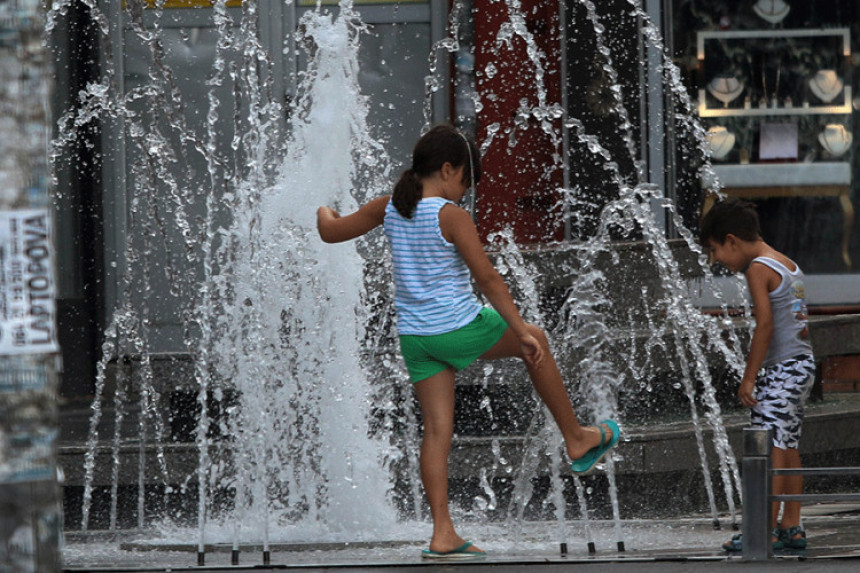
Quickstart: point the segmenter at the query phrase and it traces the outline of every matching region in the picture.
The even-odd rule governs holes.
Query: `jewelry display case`
[[[699,82],[699,113],[700,117],[831,115],[850,114],[852,94],[850,79],[851,65],[850,33],[848,28],[777,30],[728,30],[702,31],[697,34],[697,51]]]
[[[847,269],[852,268],[848,250],[854,214],[851,198],[852,98],[850,33],[848,28],[818,29],[722,30],[700,31],[697,35],[697,57],[698,113],[708,131],[707,136],[714,172],[724,193],[751,199],[781,197],[837,197],[843,216],[842,259]],[[704,212],[712,205],[715,181],[702,181],[706,191]],[[778,16],[780,6],[764,5]]]

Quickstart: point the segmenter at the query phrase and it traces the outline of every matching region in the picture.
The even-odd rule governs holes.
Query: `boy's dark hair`
[[[727,198],[727,199],[716,202],[703,218],[700,225],[700,240],[703,245],[707,245],[708,241],[712,239],[720,244],[724,243],[728,234],[732,234],[745,241],[755,241],[761,238],[759,219],[755,207],[752,203],[735,198]]]
[[[447,162],[456,168],[464,165],[463,182],[467,187],[477,183],[481,176],[480,152],[475,142],[469,137],[449,125],[437,125],[421,137],[416,144],[413,151],[412,166],[403,173],[393,189],[392,203],[402,217],[411,218],[422,196],[422,188],[421,179],[441,169],[443,164]]]

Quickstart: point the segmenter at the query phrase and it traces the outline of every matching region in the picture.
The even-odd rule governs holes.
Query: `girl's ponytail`
[[[407,219],[411,219],[422,196],[422,185],[417,175],[413,169],[406,169],[402,174],[395,186],[392,197],[392,203],[400,215]]]
[[[412,218],[423,193],[422,179],[441,169],[446,162],[457,168],[464,166],[463,175],[463,183],[468,186],[474,186],[480,180],[481,174],[480,152],[475,142],[450,125],[437,125],[420,138],[413,151],[411,168],[404,171],[394,188],[392,203],[400,215],[408,219]]]

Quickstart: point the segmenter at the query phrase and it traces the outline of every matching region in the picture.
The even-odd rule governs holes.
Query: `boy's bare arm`
[[[773,279],[774,271],[764,265],[754,263],[747,269],[746,276],[752,298],[753,308],[756,324],[751,343],[744,375],[738,393],[739,399],[744,406],[752,406],[757,403],[754,397],[754,390],[756,378],[766,356],[772,338],[774,326],[769,296],[769,292],[774,289]]]
[[[355,212],[342,217],[338,212],[327,206],[320,207],[317,212],[317,226],[321,239],[327,243],[336,243],[353,239],[366,233],[383,223],[386,207],[390,197],[386,196],[372,200],[361,207]]]

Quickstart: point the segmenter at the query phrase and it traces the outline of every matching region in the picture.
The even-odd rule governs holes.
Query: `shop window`
[[[681,133],[675,144],[678,203],[689,225],[695,226],[700,213],[711,205],[716,189],[757,203],[765,241],[796,260],[808,275],[855,274],[860,266],[860,222],[854,215],[860,183],[860,156],[854,136],[860,121],[860,100],[855,69],[860,60],[857,40],[860,35],[860,5],[854,0],[829,0],[802,2],[776,0],[703,2],[691,0],[674,0],[667,6],[672,40],[672,52],[701,123],[708,132],[707,146],[713,173],[701,172],[702,160],[690,135]]]

